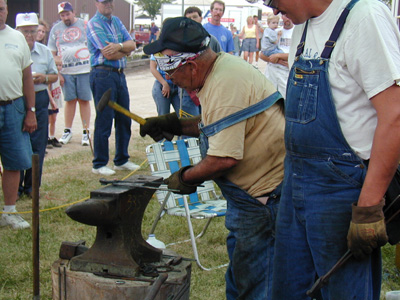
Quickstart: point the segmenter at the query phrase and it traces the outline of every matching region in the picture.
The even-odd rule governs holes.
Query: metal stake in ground
[[[97,111],[102,112],[106,106],[108,106],[117,111],[130,118],[141,125],[144,125],[146,122],[146,120],[135,114],[113,101],[111,101],[111,97],[112,89],[110,88],[104,93],[96,107]],[[165,139],[171,140],[173,139],[173,135],[169,133],[163,131],[163,135],[167,138]]]

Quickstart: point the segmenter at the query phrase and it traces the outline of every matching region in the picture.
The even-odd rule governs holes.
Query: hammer
[[[135,121],[141,125],[144,125],[146,122],[146,120],[139,116],[131,112],[125,108],[113,101],[111,101],[111,94],[112,90],[110,87],[103,95],[100,100],[96,107],[99,112],[103,111],[104,109],[107,105],[116,111],[117,111],[130,118]],[[162,132],[164,136],[167,140],[172,140],[174,136],[170,133],[166,132]]]

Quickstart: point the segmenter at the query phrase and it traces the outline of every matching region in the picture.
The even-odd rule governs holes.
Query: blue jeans
[[[182,106],[181,108],[183,112],[183,117],[187,116],[189,117],[196,116],[200,114],[200,106],[196,106],[185,89],[179,88],[179,93],[181,94],[182,92]]]
[[[253,300],[260,300],[271,299],[272,275],[273,270],[272,266],[274,254],[275,220],[277,212],[280,194],[280,186],[273,192],[268,195],[270,197],[266,205],[264,205],[234,184],[223,178],[219,178],[215,180],[227,201],[227,209],[225,225],[229,232],[227,239],[227,249],[230,262],[225,275],[226,283],[226,296],[228,300],[240,299]]]
[[[156,41],[157,38],[155,34],[150,34],[149,43],[153,42],[151,41]]]
[[[179,95],[178,91],[178,87],[174,84],[169,82],[170,91],[170,95],[168,98],[163,96],[162,93],[162,84],[157,80],[156,79],[153,85],[152,92],[152,94],[153,98],[156,104],[158,116],[163,115],[170,113],[170,106],[172,105],[174,109],[179,117],[180,101]]]
[[[45,154],[48,138],[48,114],[49,98],[47,89],[35,94],[35,105],[36,111],[37,129],[30,134],[30,139],[33,153],[39,155],[39,187],[41,184],[41,179],[42,175],[43,165]],[[19,188],[19,194],[23,193],[30,193],[32,190],[32,170],[31,168],[21,172]]]
[[[5,170],[24,170],[31,167],[31,162],[32,150],[29,133],[22,131],[26,111],[23,97],[20,97],[12,103],[4,106],[0,106],[0,152],[2,164]]]
[[[94,151],[93,168],[97,169],[101,167],[106,166],[109,160],[109,144],[108,140],[111,134],[113,120],[115,120],[115,143],[116,151],[114,160],[114,164],[118,166],[127,162],[129,158],[128,150],[131,134],[131,119],[120,113],[115,111],[107,105],[102,112],[96,110],[96,114],[94,136]],[[112,88],[111,100],[123,107],[129,110],[129,95],[125,75],[110,71],[101,69],[92,69],[90,73],[90,83],[96,107],[104,93],[110,88]]]

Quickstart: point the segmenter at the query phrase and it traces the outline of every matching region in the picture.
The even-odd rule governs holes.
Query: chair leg
[[[163,203],[162,203],[155,220],[150,231],[150,234],[153,234],[158,223],[165,208],[167,202],[171,194],[171,191],[169,191],[163,201]]]
[[[221,268],[226,266],[229,264],[220,265],[215,267],[209,268],[204,267],[201,263],[199,258],[196,241],[196,237],[195,237],[192,224],[190,215],[189,208],[186,197],[184,197],[184,204],[186,215],[189,230],[192,247],[194,255],[194,257],[198,266],[203,270],[208,271],[215,269]],[[211,221],[211,220],[212,219],[208,220],[206,225],[203,230],[200,234],[199,236],[200,236],[204,233],[208,226]]]
[[[203,229],[196,237],[196,239],[202,237],[205,233],[209,226],[213,218],[209,218],[207,221],[207,222],[203,228]]]

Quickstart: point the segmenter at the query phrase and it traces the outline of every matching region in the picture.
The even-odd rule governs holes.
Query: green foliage
[[[147,12],[151,19],[154,19],[158,13],[159,15],[160,13],[161,6],[163,3],[167,3],[168,4],[173,2],[170,0],[138,0],[134,2],[134,4],[139,6],[142,10],[143,12]]]

